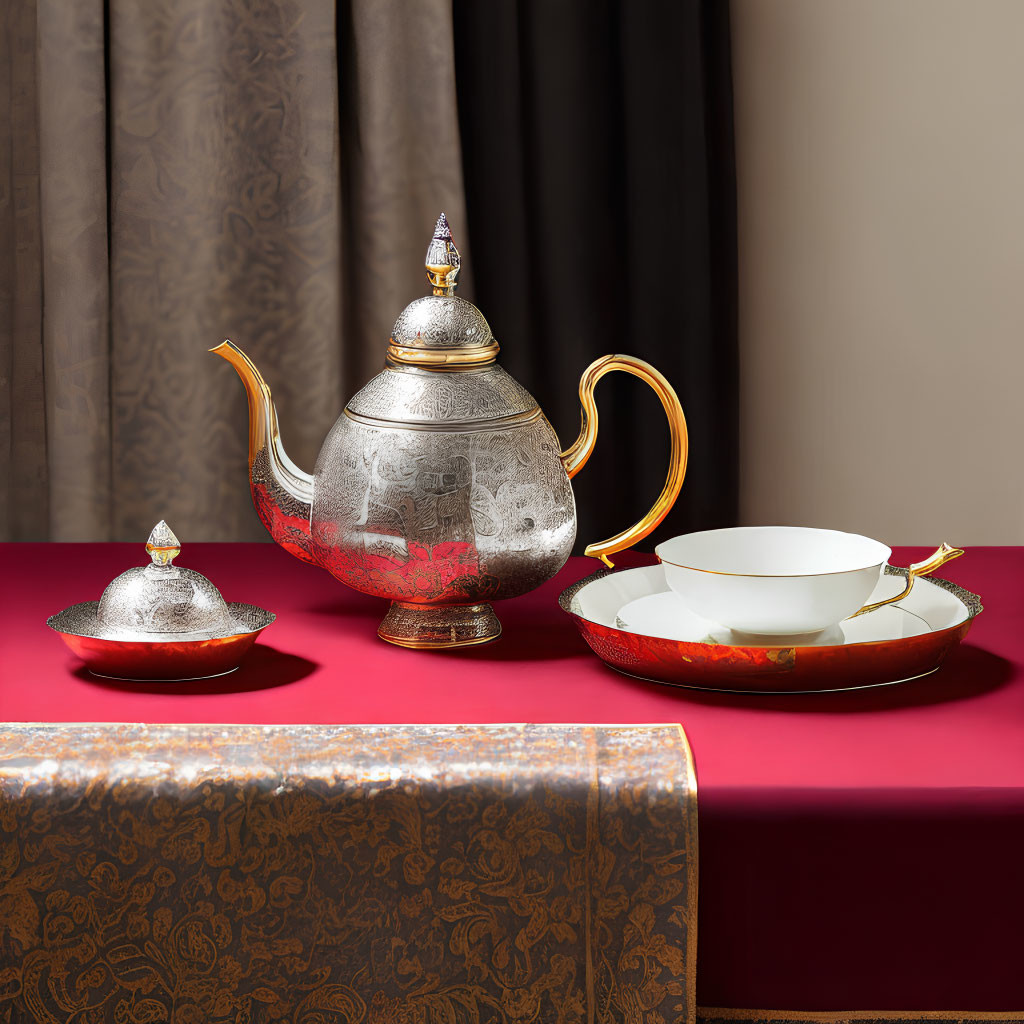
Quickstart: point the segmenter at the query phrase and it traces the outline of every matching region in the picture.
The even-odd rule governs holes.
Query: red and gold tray
[[[856,688],[900,682],[935,672],[949,651],[966,636],[974,617],[983,609],[978,596],[952,583],[937,578],[921,578],[904,601],[841,624],[816,637],[769,645],[736,635],[669,602],[677,600],[666,585],[660,565],[610,572],[601,570],[562,592],[559,605],[571,616],[590,647],[607,665],[629,675],[678,686],[744,692],[806,692]],[[905,570],[889,567],[871,600],[881,599],[905,583]]]

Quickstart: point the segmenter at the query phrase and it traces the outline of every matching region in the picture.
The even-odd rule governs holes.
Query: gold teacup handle
[[[944,542],[940,546],[929,558],[911,565],[908,569],[907,582],[904,590],[896,596],[866,605],[848,618],[853,618],[870,612],[882,607],[902,600],[911,592],[916,578],[930,575],[946,563],[965,554],[964,550],[952,546]]]
[[[582,420],[580,434],[574,443],[559,456],[570,480],[582,469],[594,449],[598,430],[598,413],[593,393],[597,382],[606,374],[618,369],[644,380],[658,395],[668,419],[671,443],[668,473],[663,489],[651,510],[636,524],[608,539],[587,545],[585,555],[598,558],[609,568],[614,567],[608,556],[630,547],[645,537],[659,525],[672,506],[681,488],[686,471],[688,440],[685,418],[679,399],[668,380],[655,368],[645,361],[631,356],[617,354],[605,356],[595,361],[584,371],[579,384]]]

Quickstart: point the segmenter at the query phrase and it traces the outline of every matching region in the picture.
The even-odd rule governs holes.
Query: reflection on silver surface
[[[275,621],[276,615],[256,606],[242,603],[230,603],[225,606],[227,618],[219,632],[215,633],[149,632],[142,635],[113,630],[100,620],[98,613],[99,602],[93,601],[76,604],[50,617],[47,621],[48,626],[58,632],[76,636],[124,642],[177,643],[192,641],[199,643],[206,639],[217,639],[260,631]]]

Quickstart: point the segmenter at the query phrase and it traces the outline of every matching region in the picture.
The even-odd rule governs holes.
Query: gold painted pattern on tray
[[[458,1024],[462,1022],[693,1021],[697,860],[695,780],[685,736],[677,726],[429,726],[6,726],[0,737],[0,1021],[71,1022],[114,1021],[118,1024],[293,1021],[302,1024]]]

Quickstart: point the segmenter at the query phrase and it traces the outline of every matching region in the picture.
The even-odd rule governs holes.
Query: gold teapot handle
[[[948,562],[965,554],[964,550],[952,546],[947,543],[943,542],[933,554],[923,561],[909,565],[907,572],[907,581],[904,590],[893,597],[866,605],[848,618],[853,618],[873,611],[877,609],[904,599],[911,591],[917,577],[927,576],[934,572]]]
[[[609,568],[614,567],[608,556],[630,547],[644,538],[660,524],[672,506],[681,488],[686,471],[688,440],[685,417],[677,395],[668,380],[655,368],[643,360],[627,355],[616,354],[602,357],[587,367],[580,380],[579,390],[582,418],[580,434],[574,443],[559,456],[570,480],[582,469],[594,449],[598,430],[598,413],[593,393],[597,382],[606,374],[618,369],[644,380],[658,395],[667,416],[671,440],[669,467],[664,487],[650,511],[636,524],[608,539],[587,545],[585,555],[598,558]]]

